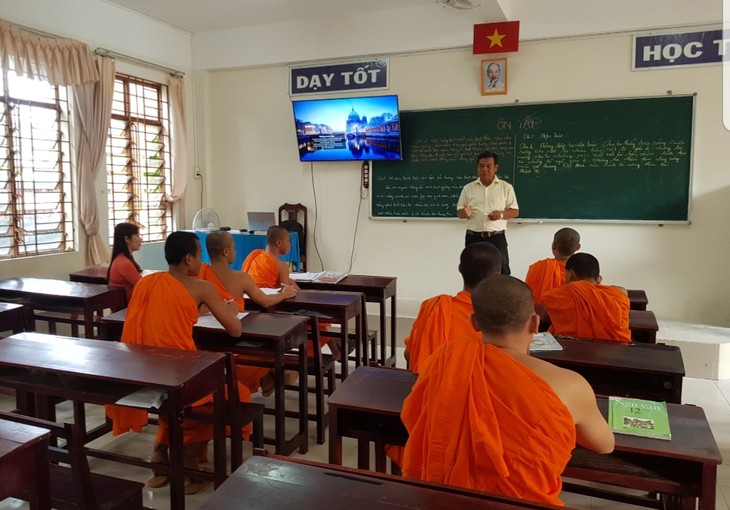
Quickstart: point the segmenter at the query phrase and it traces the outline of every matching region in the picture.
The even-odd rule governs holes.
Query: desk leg
[[[84,320],[85,338],[90,339],[94,339],[94,311],[88,308],[84,308]]]
[[[702,470],[701,491],[699,499],[699,510],[715,510],[716,505],[717,475],[717,465],[704,464]],[[692,505],[694,505],[694,501],[692,501]]]
[[[390,346],[391,356],[393,360],[393,366],[397,365],[396,364],[396,321],[396,298],[395,293],[391,298],[391,314],[390,321],[391,329]]]
[[[358,447],[358,469],[370,470],[370,445],[369,441],[361,439],[357,439]]]
[[[300,440],[299,453],[304,454],[308,453],[308,390],[308,376],[307,341],[305,335],[305,342],[299,346],[298,353],[299,383],[299,426]],[[313,331],[313,341],[319,342],[319,335]],[[318,328],[318,324],[314,325]]]
[[[225,429],[226,421],[225,417],[226,413],[225,408],[226,404],[225,399],[225,387],[222,380],[221,380],[217,390],[214,394],[213,410],[214,414],[214,460],[215,488],[217,488],[226,480],[226,438]],[[231,428],[235,424],[238,428],[238,434],[231,433],[231,442],[238,436],[239,448],[242,441],[240,436],[241,427],[236,420],[231,420]],[[232,404],[238,405],[238,401]]]
[[[387,344],[386,339],[387,335],[386,326],[386,312],[385,301],[381,300],[379,303],[380,323],[380,356],[373,356],[375,360],[379,359],[379,361],[382,366],[386,366],[386,361],[387,357],[386,352],[386,346]],[[393,341],[394,337],[391,336],[391,342]]]
[[[340,317],[341,330],[340,333],[341,369],[341,379],[344,380],[347,378],[349,371],[348,363],[349,359],[348,346],[348,322],[345,312]],[[357,341],[361,340],[359,337]]]
[[[275,380],[274,400],[275,434],[275,452],[281,455],[285,454],[286,439],[285,432],[285,399],[283,350],[283,346],[280,342],[276,351],[274,372]]]
[[[183,510],[185,508],[184,485],[184,459],[183,426],[183,411],[180,405],[179,398],[176,392],[171,392],[168,396],[167,404],[168,408],[167,416],[168,420],[169,440],[169,458],[170,500],[171,508]]]
[[[328,463],[336,465],[342,465],[342,438],[339,434],[338,429],[338,407],[333,405],[329,406],[329,436],[328,440],[329,446],[329,458]]]
[[[34,448],[34,453],[36,470],[35,474],[34,499],[30,504],[31,510],[51,510],[49,470],[49,442],[47,438]]]

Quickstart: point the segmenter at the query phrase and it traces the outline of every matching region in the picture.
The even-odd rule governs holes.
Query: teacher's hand
[[[488,218],[492,221],[498,220],[502,218],[502,214],[501,211],[493,211],[488,214]]]
[[[470,206],[465,204],[463,209],[467,219],[468,219],[472,217],[472,211]]]

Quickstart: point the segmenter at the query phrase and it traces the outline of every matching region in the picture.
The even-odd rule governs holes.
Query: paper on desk
[[[296,282],[310,282],[316,278],[323,273],[289,273],[289,277]]]
[[[146,409],[151,408],[157,408],[159,409],[166,399],[168,393],[155,387],[145,387],[116,401],[116,404]]]
[[[533,337],[530,347],[530,352],[545,351],[554,351],[563,350],[562,345],[557,341],[553,335],[548,332],[544,332],[540,333],[536,333]]]
[[[202,327],[210,329],[224,329],[221,323],[210,313],[206,313],[199,316],[198,320],[195,325],[196,326]],[[236,315],[239,320],[246,316],[250,312],[240,312]]]

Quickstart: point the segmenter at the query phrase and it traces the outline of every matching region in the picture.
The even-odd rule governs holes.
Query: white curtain
[[[55,86],[67,86],[95,82],[99,80],[98,72],[94,60],[94,56],[86,44],[75,40],[42,36],[23,29],[4,20],[0,19],[0,65],[5,69],[14,69],[19,76],[46,81]]]
[[[105,156],[105,150],[110,123],[115,76],[115,60],[104,57],[95,57],[100,79],[97,83],[72,86],[74,101],[74,114],[79,138],[76,151],[77,173],[79,182],[78,189],[79,216],[81,224],[87,237],[86,250],[86,263],[93,266],[109,260],[107,244],[99,235],[99,212],[96,192],[95,181]]]
[[[184,80],[180,77],[170,77],[168,84],[171,124],[171,141],[172,163],[171,171],[172,177],[172,185],[171,194],[164,198],[170,202],[176,202],[184,197],[188,175],[188,164],[186,124]]]

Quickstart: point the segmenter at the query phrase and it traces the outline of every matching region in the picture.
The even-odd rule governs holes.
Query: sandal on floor
[[[185,495],[191,495],[196,494],[202,490],[211,483],[207,480],[194,480],[190,479],[192,480],[184,486],[184,491]]]
[[[167,474],[156,474],[146,482],[146,486],[150,488],[158,488],[166,486],[169,482],[169,478]]]

